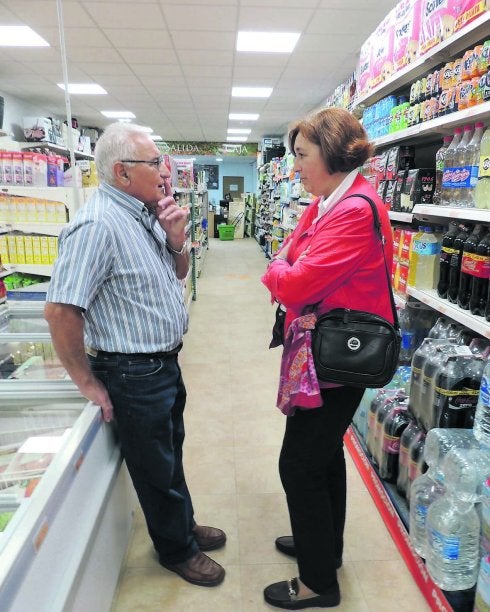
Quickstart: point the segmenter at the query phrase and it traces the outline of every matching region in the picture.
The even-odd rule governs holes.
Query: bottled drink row
[[[490,127],[485,130],[484,123],[478,122],[474,125],[467,125],[462,128],[456,128],[452,137],[445,137],[442,147],[436,152],[436,183],[432,203],[452,207],[474,207],[483,209],[490,208]]]

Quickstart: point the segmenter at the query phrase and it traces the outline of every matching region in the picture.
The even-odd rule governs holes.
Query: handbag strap
[[[374,223],[375,231],[380,241],[383,255],[386,277],[390,299],[394,322],[395,329],[399,329],[399,324],[397,312],[392,289],[391,280],[387,265],[385,252],[384,250],[385,238],[382,231],[382,226],[376,206],[371,198],[363,194],[354,194],[344,197],[343,200],[355,197],[362,198],[368,202],[372,211]]]

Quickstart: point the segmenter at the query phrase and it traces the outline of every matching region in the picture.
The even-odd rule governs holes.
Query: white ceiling
[[[83,125],[103,127],[111,121],[101,115],[100,110],[131,110],[136,116],[136,122],[151,127],[166,140],[225,141],[228,127],[253,127],[249,142],[258,141],[264,136],[285,134],[288,123],[323,103],[325,99],[354,69],[362,43],[395,4],[396,0],[228,0],[63,0],[62,6],[69,82],[98,82],[109,94],[105,96],[71,96],[72,115]],[[56,0],[0,0],[0,25],[28,25],[49,42],[50,48],[0,48],[0,93],[10,94],[51,109],[53,115],[65,116],[64,92],[55,84],[63,81]],[[280,31],[300,31],[301,36],[293,54],[237,53],[235,49],[237,30]],[[268,99],[231,98],[231,86],[273,86],[273,95]],[[261,115],[259,121],[245,124],[227,119],[230,112],[255,112]]]

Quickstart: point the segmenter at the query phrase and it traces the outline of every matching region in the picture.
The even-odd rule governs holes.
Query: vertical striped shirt
[[[70,304],[84,309],[84,339],[87,346],[110,352],[133,353],[152,353],[172,350],[181,342],[188,325],[188,316],[183,297],[182,285],[176,275],[174,258],[166,247],[166,235],[153,214],[149,212],[142,202],[104,182],[97,191],[77,213],[72,221],[62,231],[59,238],[59,254],[55,264],[47,296],[47,302]]]

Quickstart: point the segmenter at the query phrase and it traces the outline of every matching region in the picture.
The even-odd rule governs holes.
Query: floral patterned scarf
[[[311,330],[314,329],[317,317],[314,313],[309,313],[293,320],[287,332],[282,355],[277,406],[286,416],[294,415],[296,408],[305,409],[319,408],[322,404],[322,399],[313,359],[311,344]]]

